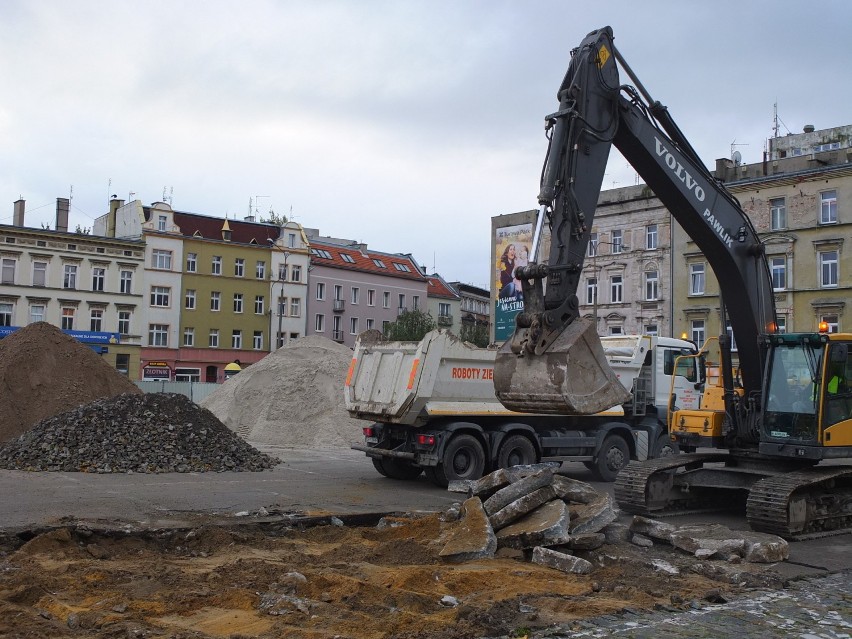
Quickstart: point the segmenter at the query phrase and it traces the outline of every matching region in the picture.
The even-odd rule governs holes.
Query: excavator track
[[[686,496],[674,502],[665,499],[671,488],[673,475],[679,468],[690,469],[708,463],[726,461],[731,456],[721,453],[679,455],[631,463],[619,472],[614,487],[614,496],[621,509],[627,512],[637,514],[661,514],[674,508],[679,513],[692,506],[690,497]],[[702,508],[698,510],[709,510]]]
[[[757,482],[750,490],[747,503],[747,515],[750,526],[755,530],[775,534],[791,540],[804,540],[852,532],[852,467],[835,467],[819,467],[771,476]]]

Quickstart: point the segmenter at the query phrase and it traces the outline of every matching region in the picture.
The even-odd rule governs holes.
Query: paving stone
[[[489,517],[492,528],[496,531],[501,529],[542,505],[556,498],[555,492],[551,486],[545,486],[525,495],[509,504]]]
[[[554,475],[552,484],[558,496],[567,502],[572,502],[586,504],[593,502],[600,497],[601,493],[588,483],[573,479],[560,475]]]
[[[587,504],[582,504],[572,507],[576,517],[571,521],[570,530],[573,535],[577,534],[598,532],[617,519],[618,514],[611,496],[606,493],[601,493],[598,498]]]
[[[549,467],[545,467],[537,472],[521,479],[498,491],[485,501],[483,505],[486,513],[490,516],[514,501],[527,494],[552,483],[553,475],[553,470]]]
[[[569,543],[571,539],[569,531],[570,516],[567,504],[563,500],[555,499],[533,511],[521,520],[510,525],[498,531],[497,536],[498,546],[520,549],[533,548],[537,546],[551,546]]]
[[[593,570],[593,565],[588,561],[578,557],[543,547],[535,547],[533,551],[532,562],[538,564],[568,573],[581,574],[588,574]]]
[[[484,558],[493,557],[497,549],[497,540],[494,532],[483,509],[481,500],[477,497],[472,497],[465,501],[462,507],[460,519],[452,528],[447,541],[444,547],[439,554],[442,558],[448,561],[458,562]]]

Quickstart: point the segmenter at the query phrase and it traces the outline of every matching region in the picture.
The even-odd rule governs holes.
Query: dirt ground
[[[710,579],[688,569],[696,561],[669,547],[640,548],[624,543],[581,554],[597,566],[591,575],[569,575],[525,561],[521,553],[459,564],[445,564],[437,555],[452,524],[441,522],[438,513],[419,516],[388,518],[379,526],[325,525],[311,527],[197,520],[192,526],[165,530],[140,530],[69,523],[38,534],[7,535],[0,544],[0,636],[17,638],[108,637],[184,638],[207,637],[238,639],[249,637],[455,639],[502,635],[522,637],[530,630],[620,611],[670,607],[688,607],[691,601],[736,592],[744,587]],[[649,563],[656,557],[682,566],[676,576],[655,570]],[[457,605],[441,603],[446,594],[457,600]],[[764,573],[765,566],[749,568]]]

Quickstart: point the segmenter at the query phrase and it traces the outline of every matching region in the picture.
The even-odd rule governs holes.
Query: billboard
[[[524,306],[520,281],[515,276],[515,271],[518,267],[527,265],[530,259],[529,254],[532,242],[533,230],[532,222],[495,228],[495,258],[494,270],[495,286],[491,289],[496,291],[495,308],[495,341],[501,342],[510,338],[514,330],[516,315],[523,310]]]

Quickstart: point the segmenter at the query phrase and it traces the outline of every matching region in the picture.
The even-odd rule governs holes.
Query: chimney
[[[13,220],[13,225],[17,227],[24,227],[25,199],[20,199],[14,202]]]
[[[113,196],[109,203],[109,211],[107,219],[106,237],[116,237],[116,211],[124,205],[124,200],[118,199],[116,195]]]
[[[55,230],[61,232],[68,232],[68,223],[70,203],[70,198],[57,198],[56,209],[56,221]]]

